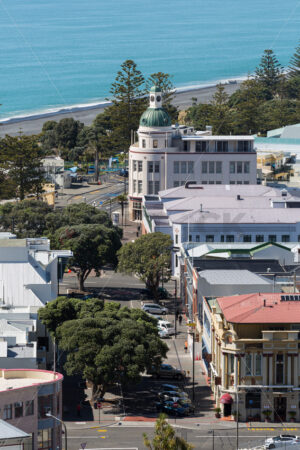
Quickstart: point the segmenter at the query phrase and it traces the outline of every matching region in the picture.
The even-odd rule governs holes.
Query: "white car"
[[[299,446],[300,442],[300,437],[294,435],[290,435],[282,434],[282,435],[266,439],[264,445],[265,449],[285,448],[288,446],[292,446],[298,444]]]
[[[157,304],[153,303],[142,303],[142,310],[148,313],[154,314],[165,315],[168,313],[168,309]]]
[[[158,323],[158,327],[159,327],[167,331],[169,335],[171,335],[175,334],[175,329],[174,325],[170,322],[163,320],[159,320]]]
[[[168,338],[169,336],[168,332],[165,329],[158,327],[158,333],[160,338]]]

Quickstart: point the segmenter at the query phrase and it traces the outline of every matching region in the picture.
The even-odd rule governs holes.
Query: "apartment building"
[[[62,416],[62,383],[63,377],[60,373],[40,370],[19,369],[0,369],[0,418],[31,436],[31,446],[25,447],[34,450],[40,449],[49,450],[62,448],[62,435],[61,424],[52,417],[47,416],[47,412],[61,420]]]
[[[300,294],[260,293],[255,293],[228,297],[205,299],[205,306],[203,310],[204,329],[210,342],[210,352],[204,357],[210,369],[212,391],[217,405],[221,407],[223,416],[229,416],[238,412],[240,421],[257,421],[262,420],[280,422],[299,420],[299,371],[300,363],[298,346],[300,325]]]
[[[155,86],[150,89],[149,107],[141,117],[138,132],[138,141],[132,144],[129,151],[129,205],[131,220],[142,220],[141,204],[143,195],[154,195],[163,190],[183,185],[188,181],[194,181],[198,184],[256,184],[256,154],[254,146],[254,138],[250,136],[212,136],[210,126],[207,131],[197,132],[192,128],[185,126],[172,126],[170,117],[162,106],[162,94]]]

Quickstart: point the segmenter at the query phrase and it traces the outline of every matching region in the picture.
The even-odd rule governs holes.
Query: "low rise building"
[[[28,434],[6,422],[0,419],[0,448],[7,450],[32,450],[32,438]]]
[[[41,449],[50,450],[62,448],[62,431],[60,422],[51,417],[47,416],[47,412],[61,420],[62,416],[62,383],[63,377],[61,374],[42,370],[14,369],[0,369],[0,402],[1,408],[0,412],[1,418],[9,424],[17,427],[31,437],[32,445],[29,449],[36,450]]]
[[[260,293],[205,299],[205,312],[207,316],[205,327],[211,343],[211,353],[206,355],[206,360],[210,367],[211,385],[217,406],[221,406],[224,417],[239,413],[239,420],[243,421],[258,420],[269,420],[277,422],[300,420],[299,409],[299,375],[300,361],[298,348],[300,324],[300,294]]]
[[[187,180],[194,181],[200,184],[256,184],[256,154],[253,136],[212,136],[210,127],[206,131],[196,132],[192,127],[182,126],[172,126],[170,117],[162,106],[162,94],[155,86],[150,89],[150,98],[149,107],[141,117],[138,132],[138,141],[132,144],[129,151],[129,209],[132,220],[142,220],[142,196],[147,195],[155,195],[160,191],[183,185]]]

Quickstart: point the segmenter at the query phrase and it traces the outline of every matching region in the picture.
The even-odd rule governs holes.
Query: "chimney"
[[[190,187],[190,185],[196,185],[196,181],[187,181],[184,186],[186,188],[184,189],[189,189]]]
[[[265,300],[264,298],[263,303],[264,301],[263,306],[266,307],[266,299]]]
[[[202,205],[201,203],[200,206],[200,212],[203,212]]]
[[[239,193],[237,196],[237,200],[241,200],[241,197]]]

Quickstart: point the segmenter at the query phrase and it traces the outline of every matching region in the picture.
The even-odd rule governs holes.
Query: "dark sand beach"
[[[16,120],[12,119],[9,122],[0,124],[0,136],[11,135],[16,135],[21,132],[26,135],[37,134],[41,132],[44,123],[49,120],[60,121],[62,118],[71,117],[82,122],[86,125],[90,125],[98,114],[103,112],[106,106],[98,105],[90,107],[74,108],[73,110],[65,111],[60,111],[56,113],[50,113],[46,115],[31,116],[25,119]],[[187,109],[192,103],[192,98],[197,98],[197,103],[209,103],[216,90],[216,86],[198,88],[181,91],[176,92],[173,103],[181,110]],[[226,92],[230,95],[238,89],[240,83],[238,82],[234,84],[226,84],[224,85]]]

